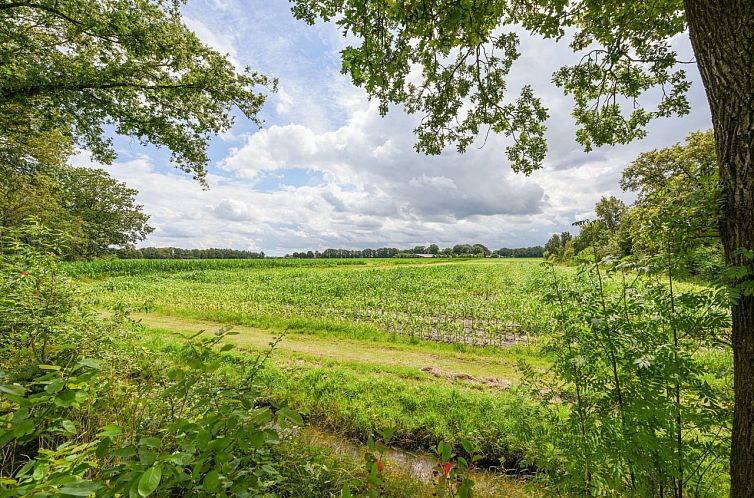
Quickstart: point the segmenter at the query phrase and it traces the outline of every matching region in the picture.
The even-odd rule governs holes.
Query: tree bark
[[[710,105],[716,142],[717,159],[723,196],[723,207],[720,222],[720,233],[728,265],[746,265],[751,262],[736,252],[738,248],[754,249],[754,0],[685,0],[686,15],[692,43]],[[731,496],[737,498],[754,498],[754,296],[743,296],[732,307],[732,339],[734,358],[734,413],[731,458]]]

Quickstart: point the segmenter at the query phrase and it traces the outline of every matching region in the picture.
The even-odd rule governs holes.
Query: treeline
[[[674,271],[711,281],[723,272],[724,263],[717,222],[719,218],[720,198],[714,137],[711,131],[691,133],[684,144],[643,153],[624,170],[620,183],[622,190],[637,193],[636,201],[629,206],[614,196],[603,198],[595,205],[595,218],[576,223],[581,232],[574,236],[569,232],[554,234],[545,245],[545,257],[550,261],[563,263],[608,258],[650,261],[669,250],[673,253],[672,264]]]
[[[125,248],[114,251],[115,255],[120,259],[260,259],[265,257],[264,252],[256,252],[241,250],[215,248],[201,249],[186,249],[171,247],[148,247],[139,249],[129,248]]]
[[[369,248],[361,250],[345,249],[327,249],[321,252],[317,251],[295,252],[285,255],[286,258],[312,259],[317,258],[382,258],[427,256],[436,257],[508,257],[519,258],[530,257],[534,258],[543,257],[545,248],[541,246],[518,248],[502,248],[494,251],[481,244],[458,244],[454,246],[441,249],[436,243],[428,246],[418,246],[408,249],[401,249],[388,247],[373,249]]]

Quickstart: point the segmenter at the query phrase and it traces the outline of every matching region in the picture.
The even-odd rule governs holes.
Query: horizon
[[[417,247],[424,247],[425,249],[432,245],[438,245],[439,251],[441,252],[447,249],[451,249],[457,245],[467,245],[474,246],[480,243],[462,242],[447,246],[431,243],[421,244],[411,247],[398,247],[390,245],[377,245],[369,247],[329,247],[313,249],[312,248],[295,251],[281,255],[277,255],[269,254],[264,248],[257,250],[236,249],[228,247],[222,247],[190,248],[175,246],[146,246],[140,247],[115,249],[114,253],[121,251],[154,249],[152,250],[169,249],[175,249],[188,251],[192,250],[205,251],[213,250],[228,251],[243,251],[251,253],[262,253],[266,257],[276,258],[289,256],[293,253],[302,253],[310,252],[321,254],[329,250],[362,251],[384,249],[395,249],[401,252],[411,252]],[[497,247],[490,247],[482,244],[493,253],[502,249],[513,250],[544,248],[545,243],[528,246],[523,246],[509,247],[505,246]]]

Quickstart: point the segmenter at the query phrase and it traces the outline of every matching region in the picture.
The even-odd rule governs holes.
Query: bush
[[[566,491],[588,495],[661,496],[666,492],[675,496],[725,496],[732,408],[730,377],[710,356],[725,350],[730,317],[726,309],[727,293],[710,289],[689,289],[681,293],[673,286],[672,273],[653,273],[650,278],[639,278],[638,268],[629,268],[605,260],[601,263],[584,266],[579,276],[569,281],[554,272],[549,300],[560,308],[558,320],[559,333],[553,337],[551,348],[556,357],[554,368],[557,377],[543,390],[545,380],[529,373],[537,392],[548,392],[563,409],[552,421],[561,428],[554,442],[568,458],[560,483]]]
[[[85,496],[126,494],[145,497],[159,490],[159,495],[217,493],[251,496],[264,494],[285,480],[272,450],[280,441],[280,430],[302,422],[298,414],[285,407],[260,406],[257,400],[255,376],[269,354],[245,364],[231,377],[221,369],[223,353],[233,347],[221,344],[230,331],[224,328],[211,336],[196,336],[175,351],[153,354],[129,343],[123,313],[116,313],[114,321],[95,316],[57,269],[56,235],[33,223],[2,236],[0,271],[2,346],[0,366],[0,450],[3,456],[0,471],[0,494],[5,497],[38,494]]]

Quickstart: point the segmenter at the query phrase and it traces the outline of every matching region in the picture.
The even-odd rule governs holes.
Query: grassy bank
[[[541,465],[541,449],[531,442],[542,437],[548,430],[541,404],[517,387],[519,380],[516,363],[525,359],[544,370],[548,364],[532,348],[521,346],[505,351],[494,351],[478,348],[459,350],[458,346],[424,341],[417,343],[397,342],[384,334],[369,341],[315,334],[289,334],[280,342],[269,363],[258,378],[268,400],[276,404],[286,404],[304,414],[310,422],[329,431],[363,441],[383,428],[396,428],[394,442],[403,448],[428,450],[442,440],[459,445],[462,439],[471,440],[479,446],[487,465],[519,470],[523,466]],[[141,315],[145,339],[151,348],[165,348],[180,341],[186,335],[219,327],[219,323],[184,320],[173,317]],[[239,326],[231,339],[249,354],[261,351],[276,337],[276,332]]]

